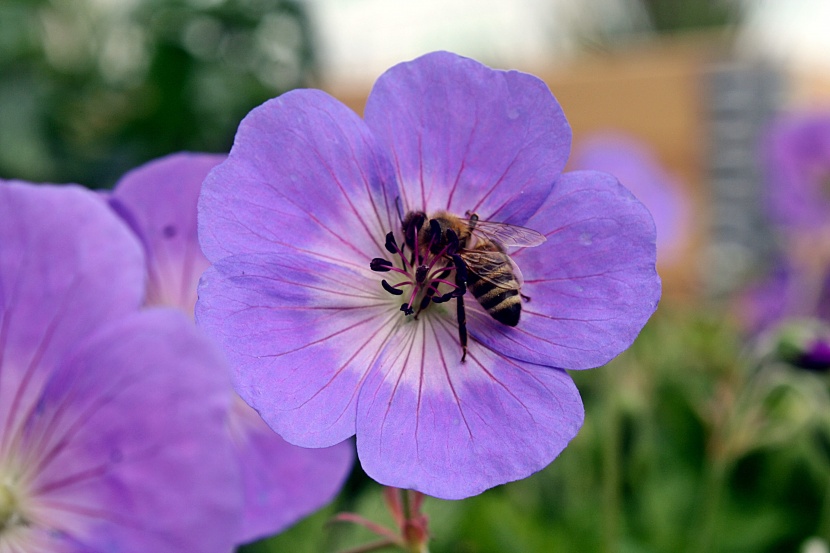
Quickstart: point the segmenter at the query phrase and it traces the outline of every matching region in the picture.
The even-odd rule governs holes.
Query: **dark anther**
[[[457,252],[460,247],[459,240],[457,233],[452,229],[447,229],[445,235],[446,233],[447,245],[447,255],[453,255]]]
[[[370,269],[377,272],[388,272],[391,268],[393,266],[392,262],[382,258],[374,258],[370,263]]]
[[[420,303],[419,310],[420,311],[424,310],[429,304],[431,300],[431,296],[424,296],[421,301]]]
[[[405,303],[401,306],[400,310],[404,312],[405,315],[410,315],[414,313],[413,309],[410,305]]]
[[[429,223],[430,225],[430,239],[433,244],[440,242],[442,233],[440,223],[435,219],[430,219]]]
[[[381,281],[381,282],[384,289],[391,294],[396,295],[400,295],[404,292],[400,289],[392,287],[385,279]]]
[[[415,244],[415,239],[426,220],[426,215],[422,212],[413,212],[408,213],[402,220],[402,227],[404,234],[405,245],[414,250]]]
[[[428,274],[429,269],[426,265],[421,265],[416,268],[416,282],[420,284],[424,282]]]
[[[389,232],[386,236],[385,248],[391,253],[394,254],[398,253],[399,251],[396,241],[392,232]]]
[[[433,302],[437,304],[446,302],[455,297],[457,297],[457,290],[453,290],[444,294],[440,296],[434,297],[431,298]]]

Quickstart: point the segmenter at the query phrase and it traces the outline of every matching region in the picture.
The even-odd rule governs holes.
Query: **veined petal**
[[[463,364],[454,324],[447,318],[434,316],[404,326],[394,342],[390,343],[366,380],[358,404],[357,445],[362,467],[371,477],[383,484],[403,488],[411,488],[439,498],[460,499],[477,494],[491,487],[528,476],[549,464],[576,434],[584,419],[581,399],[570,377],[563,370],[538,366],[508,358],[478,344],[473,344]]]
[[[313,253],[323,259],[358,260],[358,264],[366,263],[382,249],[385,234],[398,225],[395,202],[399,193],[388,161],[362,120],[345,106],[321,91],[299,90],[289,92],[254,109],[241,123],[228,159],[207,176],[199,203],[199,233],[203,251],[212,262],[231,254],[269,252],[282,245]]]
[[[241,515],[242,497],[239,475],[225,426],[232,396],[221,358],[181,312],[158,309],[135,314],[108,325],[85,342],[75,354],[66,360],[48,382],[34,411],[30,412],[17,447],[10,451],[19,453],[24,470],[32,474],[25,516],[31,521],[30,532],[50,535],[56,551],[147,551],[177,553],[184,551],[226,553],[232,550]]]
[[[600,171],[612,174],[648,208],[654,220],[657,233],[658,256],[661,262],[679,263],[691,231],[691,211],[688,198],[684,195],[675,178],[664,169],[647,144],[627,135],[611,133],[596,133],[584,139],[570,160],[573,168]]]
[[[133,170],[120,179],[114,190],[110,201],[113,206],[127,221],[142,241],[146,250],[148,271],[147,300],[148,305],[168,305],[192,314],[195,303],[198,279],[209,263],[201,251],[197,237],[196,207],[203,180],[211,169],[225,159],[225,155],[178,153],[153,161]]]
[[[197,323],[223,347],[233,367],[236,390],[246,402],[258,411],[265,421],[289,442],[306,447],[323,447],[336,444],[355,434],[354,411],[359,386],[402,316],[368,268],[359,269],[322,261],[316,256],[284,249],[273,254],[231,256],[217,262],[205,272],[200,283],[196,314]]]
[[[559,105],[545,84],[538,78],[521,72],[493,70],[473,60],[445,52],[435,52],[389,69],[375,83],[365,109],[366,122],[379,139],[390,149],[406,208],[430,212],[441,208],[462,215],[468,210],[478,213],[481,218],[519,225],[524,224],[546,197],[554,180],[563,169],[570,150],[571,131]]]
[[[660,297],[661,284],[655,268],[656,252],[654,224],[648,210],[609,174],[590,171],[564,173],[556,183],[548,199],[526,225],[546,235],[547,241],[540,246],[519,251],[511,256],[526,278],[521,292],[532,298],[523,304],[521,319],[517,327],[509,327],[496,322],[477,305],[468,313],[470,333],[487,346],[503,354],[534,363],[572,369],[586,369],[604,364],[630,345],[656,308]]]
[[[140,245],[126,226],[111,211],[100,197],[77,186],[32,185],[20,182],[0,182],[0,379],[0,435],[6,441],[20,421],[20,414],[27,411],[51,369],[86,336],[101,326],[137,309],[143,296],[144,280],[144,261]]]
[[[239,543],[244,543],[276,533],[329,502],[338,493],[354,462],[354,447],[350,440],[331,447],[310,449],[292,445],[285,441],[271,429],[253,409],[237,398],[233,411],[234,437],[236,448],[243,474],[245,497],[245,515]]]

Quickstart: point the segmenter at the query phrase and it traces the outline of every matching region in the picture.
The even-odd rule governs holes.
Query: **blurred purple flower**
[[[181,314],[171,310],[137,311],[143,294],[143,256],[136,240],[96,195],[78,187],[34,186],[18,182],[0,182],[0,455],[0,551],[67,553],[147,551],[177,553],[188,551],[227,553],[233,548],[242,509],[238,470],[224,433],[230,402],[227,374],[220,370],[221,357]]]
[[[796,113],[783,116],[773,123],[767,131],[762,147],[762,162],[766,172],[767,203],[769,212],[775,222],[787,228],[808,230],[825,229],[830,225],[830,113]]]
[[[830,113],[797,113],[782,116],[770,126],[762,142],[761,155],[765,173],[766,197],[769,216],[777,226],[781,247],[779,258],[768,276],[748,288],[738,299],[738,313],[744,325],[750,333],[759,333],[787,319],[811,317],[830,322]]]
[[[661,165],[648,145],[631,136],[620,133],[606,132],[592,134],[578,144],[570,161],[573,169],[591,169],[611,173],[648,208],[654,219],[657,235],[658,261],[672,263],[682,260],[683,250],[690,235],[690,207],[675,180]]]
[[[803,369],[818,372],[827,372],[830,368],[830,342],[826,339],[818,339],[807,344],[804,350],[791,361],[796,366]]]
[[[196,206],[202,181],[211,169],[226,158],[222,155],[180,153],[156,160],[127,173],[117,184],[110,203],[130,224],[144,245],[148,266],[147,305],[158,304],[178,308],[192,317],[199,277],[210,264],[200,250],[197,235]],[[239,466],[242,470],[245,496],[244,520],[237,543],[245,543],[279,531],[328,503],[340,489],[353,463],[353,445],[347,442],[329,448],[310,450],[289,444],[267,426],[259,415],[228,388],[234,397],[229,426]]]
[[[240,125],[230,157],[207,176],[200,200],[200,234],[203,250],[214,265],[202,276],[196,321],[218,339],[231,359],[237,391],[289,442],[314,447],[331,445],[356,434],[358,454],[366,473],[381,483],[451,499],[467,497],[499,484],[525,477],[549,464],[577,432],[583,420],[582,401],[565,368],[585,369],[606,363],[631,343],[657,305],[661,287],[655,269],[654,224],[646,209],[610,175],[594,172],[561,173],[570,150],[571,131],[560,108],[543,81],[521,72],[492,70],[472,60],[441,51],[391,68],[375,83],[362,119],[322,91],[292,91],[253,110]],[[399,198],[403,212],[445,210],[462,217],[469,210],[485,220],[529,227],[548,237],[543,245],[511,253],[525,277],[523,292],[531,297],[516,328],[497,322],[468,293],[465,306],[471,342],[463,362],[454,300],[430,304],[416,317],[401,311],[410,294],[390,295],[380,284],[385,275],[393,286],[404,280],[395,270],[380,275],[369,268],[374,257],[400,270],[404,256],[390,253],[388,233],[406,250],[396,203]],[[436,298],[454,287],[439,283]],[[439,267],[450,262],[437,255]]]
[[[818,274],[795,265],[791,259],[784,259],[779,261],[765,278],[748,286],[737,298],[737,312],[745,329],[749,334],[757,335],[788,319],[796,318],[800,319],[811,318],[830,322],[830,272],[825,271]]]

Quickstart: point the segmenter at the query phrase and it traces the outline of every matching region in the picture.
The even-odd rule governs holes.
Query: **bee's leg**
[[[457,253],[451,256],[456,269],[456,284],[458,287],[455,292],[457,300],[457,319],[459,331],[459,338],[463,353],[462,354],[461,362],[465,362],[467,351],[467,346],[468,340],[466,322],[466,312],[463,298],[467,289],[467,270],[466,265],[463,260]]]
[[[520,293],[520,297],[526,302],[530,302],[531,301],[531,297],[524,294]]]
[[[467,351],[467,346],[468,340],[466,322],[466,311],[465,309],[463,295],[460,295],[456,297],[457,303],[457,318],[459,333],[459,338],[462,349],[462,354],[461,363],[465,362]]]

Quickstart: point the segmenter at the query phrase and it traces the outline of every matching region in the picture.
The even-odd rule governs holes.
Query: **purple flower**
[[[209,173],[200,198],[200,240],[213,266],[202,276],[196,321],[218,339],[232,361],[236,390],[289,442],[312,447],[328,446],[356,434],[358,455],[366,473],[381,483],[445,498],[463,498],[502,483],[525,477],[550,463],[577,432],[584,418],[580,396],[564,368],[583,369],[602,365],[629,345],[656,307],[661,287],[656,273],[653,221],[645,208],[610,175],[593,172],[561,173],[570,147],[571,131],[559,106],[543,82],[528,74],[492,70],[474,61],[447,53],[434,53],[389,69],[374,85],[362,119],[320,90],[292,91],[253,110],[241,124],[228,160]],[[476,273],[458,259],[475,241],[445,230],[436,214],[440,209],[463,218],[468,211],[483,221],[526,227],[504,243],[537,243],[538,232],[548,239],[539,247],[511,248],[510,256],[524,277],[524,303],[509,283],[491,287],[507,290],[497,304],[521,305],[521,319],[515,328],[497,321],[465,289],[479,273],[516,272],[499,251],[477,254],[491,266]],[[464,300],[469,345],[464,360],[457,317],[459,300]],[[423,229],[416,246],[414,233],[404,236],[397,203],[411,228]]]
[[[775,222],[786,228],[813,231],[830,226],[830,113],[802,113],[783,116],[771,125],[766,134],[762,150],[762,159],[766,173],[767,202],[769,212]]]
[[[226,436],[225,421],[232,402],[220,356],[182,315],[172,310],[137,311],[143,294],[143,258],[139,244],[97,195],[77,187],[34,186],[17,182],[0,182],[0,455],[0,550],[67,553],[147,551],[177,553],[188,551],[226,553],[233,548],[241,511],[238,474]]]
[[[807,370],[819,372],[825,372],[830,370],[830,342],[826,339],[818,339],[807,344],[804,350],[793,360],[793,364],[798,367]]]
[[[651,212],[656,225],[658,258],[659,262],[676,263],[682,261],[685,247],[690,235],[689,206],[673,177],[666,172],[647,145],[632,136],[611,132],[594,134],[580,142],[570,162],[573,169],[590,169],[602,171],[612,174],[638,198]]]
[[[776,225],[782,247],[773,269],[763,280],[750,286],[738,299],[738,314],[745,327],[752,333],[760,332],[788,318],[817,318],[830,322],[830,209],[830,113],[801,113],[782,116],[770,126],[763,140],[761,153],[764,166],[768,213]]]
[[[167,305],[182,310],[192,318],[198,280],[209,263],[202,253],[197,238],[196,205],[203,178],[226,156],[203,154],[174,154],[139,167],[124,176],[115,187],[110,203],[130,224],[144,244],[148,266],[147,303]],[[350,442],[319,450],[310,450],[289,444],[267,426],[256,412],[228,388],[234,397],[229,426],[238,464],[242,471],[245,497],[244,521],[236,543],[244,543],[279,531],[327,503],[339,490],[353,463],[353,449]]]
[[[736,309],[740,322],[749,334],[757,335],[779,324],[787,319],[816,319],[830,322],[830,274],[827,267],[818,267],[817,270],[795,263],[790,258],[778,262],[770,273],[761,280],[748,286],[736,298]]]

